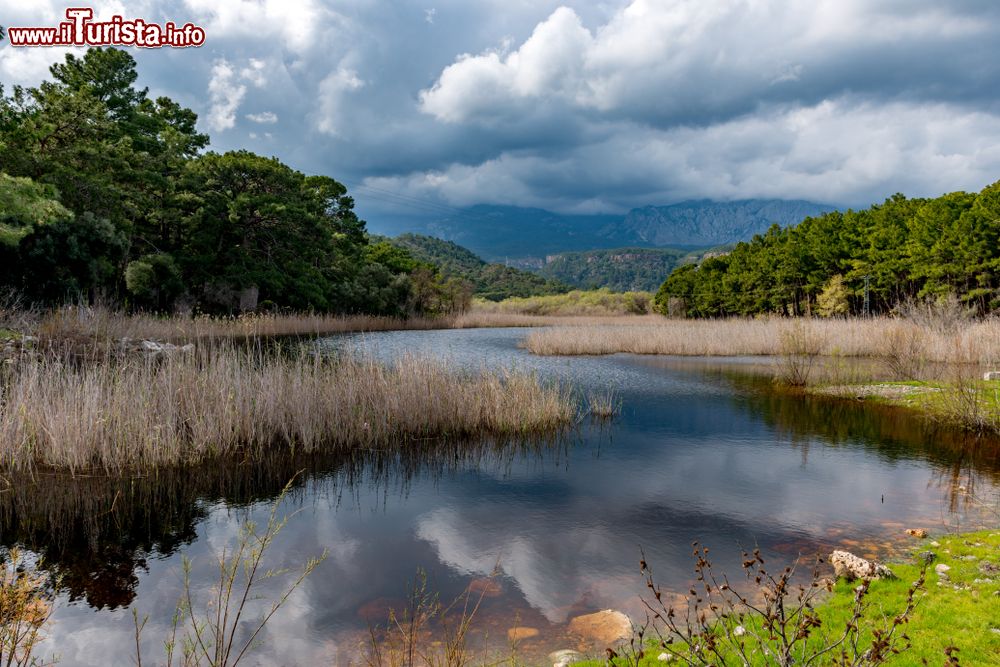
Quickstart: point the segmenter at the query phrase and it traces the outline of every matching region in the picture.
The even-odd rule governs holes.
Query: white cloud
[[[247,94],[247,83],[259,88],[266,84],[265,63],[261,60],[250,58],[246,66],[237,71],[229,61],[222,59],[216,61],[212,68],[208,89],[210,106],[206,122],[209,128],[216,131],[228,130],[235,126],[237,110]],[[267,120],[256,120],[249,115],[247,117],[256,122],[275,122]],[[267,116],[266,112],[260,116]]]
[[[365,81],[359,78],[355,70],[342,65],[328,75],[319,85],[319,115],[317,125],[318,130],[324,134],[333,135],[340,135],[344,112],[344,99],[347,93],[358,90],[365,86]]]
[[[263,124],[272,124],[278,122],[278,116],[273,112],[269,111],[265,111],[260,113],[256,113],[246,114],[246,118],[254,123]]]
[[[209,128],[216,131],[221,131],[234,128],[236,112],[246,93],[246,85],[238,81],[238,76],[227,60],[219,60],[213,67],[208,89],[211,104],[206,122]]]
[[[756,97],[779,93],[767,90],[775,82],[798,81],[815,71],[818,78],[828,68],[809,64],[849,63],[867,53],[890,57],[917,44],[935,44],[984,34],[989,28],[972,17],[934,6],[915,6],[904,14],[890,11],[891,5],[855,0],[821,0],[811,3],[682,0],[666,3],[656,0],[634,0],[596,29],[588,29],[574,8],[560,7],[550,14],[518,48],[504,55],[490,50],[477,55],[463,54],[443,70],[434,85],[420,93],[421,110],[445,122],[492,122],[499,118],[515,119],[526,109],[548,104],[563,112],[567,109],[592,110],[615,117],[685,120],[699,113],[731,112],[733,108],[750,110]],[[872,72],[843,72],[860,79]]]
[[[454,164],[444,169],[368,180],[369,185],[414,196],[439,198],[453,205],[518,201],[521,205],[549,207],[564,212],[623,211],[638,201],[668,202],[701,197],[727,199],[754,197],[801,198],[829,202],[872,202],[899,190],[912,196],[935,195],[958,189],[977,190],[996,180],[1000,172],[1000,146],[981,137],[1000,137],[1000,115],[944,104],[891,103],[883,105],[843,98],[807,107],[781,108],[704,127],[678,127],[662,130],[621,123],[599,140],[578,145],[560,156],[549,155],[546,150],[504,152],[497,157],[474,165]]]
[[[209,40],[239,38],[257,40],[282,40],[283,46],[297,52],[302,52],[313,46],[323,23],[324,16],[332,13],[313,0],[184,0],[184,4],[193,15],[190,19],[205,28]]]

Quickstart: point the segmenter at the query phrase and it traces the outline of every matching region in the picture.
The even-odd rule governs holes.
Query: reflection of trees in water
[[[333,489],[339,502],[345,493],[360,493],[363,488],[376,489],[385,494],[406,494],[415,475],[439,475],[456,467],[471,464],[506,466],[518,455],[536,453],[553,443],[469,443],[430,441],[412,444],[404,453],[374,451],[304,460],[285,457],[251,463],[223,462],[191,469],[161,469],[133,478],[118,478],[39,473],[33,478],[13,481],[0,495],[0,550],[18,546],[40,555],[52,582],[73,600],[84,599],[94,608],[128,607],[135,595],[139,569],[145,569],[147,558],[172,554],[197,538],[197,524],[209,515],[212,505],[244,506],[273,499],[299,471],[291,496],[294,501],[308,485],[322,484]]]
[[[768,378],[743,376],[732,380],[744,389],[736,400],[748,411],[763,418],[767,424],[802,452],[806,462],[810,445],[818,439],[826,446],[860,448],[889,462],[922,459],[932,464],[933,476],[930,483],[945,491],[951,512],[969,508],[969,502],[984,485],[987,493],[1000,483],[1000,437],[977,435],[965,430],[937,423],[902,408],[775,389]]]

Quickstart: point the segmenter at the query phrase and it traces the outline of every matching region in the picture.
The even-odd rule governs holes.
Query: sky
[[[630,0],[599,2],[532,0],[246,0],[102,1],[91,4],[98,16],[195,23],[205,28],[208,38],[202,48],[132,50],[139,63],[140,83],[195,110],[216,151],[246,148],[278,157],[304,172],[327,174],[347,184],[369,217],[412,208],[429,211],[483,204],[540,207],[563,213],[620,213],[634,207],[696,199],[785,198],[859,208],[901,191],[909,196],[934,196],[954,190],[977,190],[1000,179],[1000,4],[992,0]],[[37,85],[65,49],[15,49],[0,43],[0,82]],[[68,5],[47,0],[0,0],[0,25],[56,25]]]

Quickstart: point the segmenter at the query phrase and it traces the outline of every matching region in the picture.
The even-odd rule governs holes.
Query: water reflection
[[[385,358],[418,348],[467,367],[513,364],[585,390],[615,388],[623,398],[622,415],[608,427],[584,421],[568,441],[556,443],[413,443],[402,456],[369,451],[337,460],[270,461],[263,465],[220,465],[129,480],[38,478],[0,493],[0,545],[20,544],[40,554],[65,590],[52,635],[66,665],[105,665],[131,642],[131,618],[123,608],[130,603],[151,614],[147,645],[153,651],[164,635],[180,588],[178,552],[194,557],[196,584],[207,588],[213,579],[212,556],[233,540],[240,518],[262,516],[269,502],[298,470],[304,470],[282,510],[295,511],[275,553],[277,565],[294,565],[328,547],[332,555],[298,592],[265,639],[260,664],[344,664],[356,653],[367,623],[398,602],[419,567],[425,569],[433,587],[449,600],[500,563],[502,596],[486,599],[481,624],[497,644],[514,621],[543,631],[521,647],[528,656],[580,645],[564,625],[571,616],[609,607],[633,610],[642,585],[636,568],[641,544],[663,584],[681,590],[691,577],[690,543],[696,539],[712,547],[719,569],[738,569],[739,546],[760,545],[766,553],[787,558],[840,544],[862,552],[886,553],[907,540],[902,528],[916,525],[933,529],[976,520],[968,494],[992,495],[1000,483],[997,444],[931,425],[902,411],[775,392],[767,379],[746,372],[754,365],[744,360],[715,361],[648,357],[534,358],[516,348],[520,330],[466,330],[344,337],[328,344],[337,347],[357,346]]]

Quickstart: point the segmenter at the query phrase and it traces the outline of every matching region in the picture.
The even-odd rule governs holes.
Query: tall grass
[[[785,342],[791,336],[819,342],[816,353],[820,355],[880,358],[900,369],[917,368],[929,362],[988,364],[1000,362],[1000,320],[968,321],[952,329],[932,329],[904,319],[885,318],[867,319],[808,319],[792,320],[777,317],[757,319],[685,320],[667,319],[648,320],[629,326],[617,324],[596,324],[584,326],[557,326],[530,332],[523,345],[533,353],[543,355],[594,355],[620,353],[708,356],[779,355],[786,353]]]
[[[228,345],[154,359],[108,354],[104,360],[79,364],[52,357],[25,357],[3,367],[0,380],[0,470],[24,470],[37,466],[82,471],[106,471],[193,464],[219,457],[257,458],[276,449],[302,454],[358,448],[400,448],[412,439],[444,437],[458,438],[546,433],[571,422],[575,408],[567,391],[557,385],[544,385],[534,376],[518,372],[457,373],[442,364],[410,356],[387,366],[368,359],[332,358],[303,354],[288,357]]]
[[[474,312],[497,314],[516,314],[550,316],[615,316],[652,314],[653,310],[653,296],[650,292],[634,291],[621,293],[613,292],[607,289],[597,290],[574,290],[564,294],[527,297],[512,297],[499,302],[477,300],[474,305]]]

